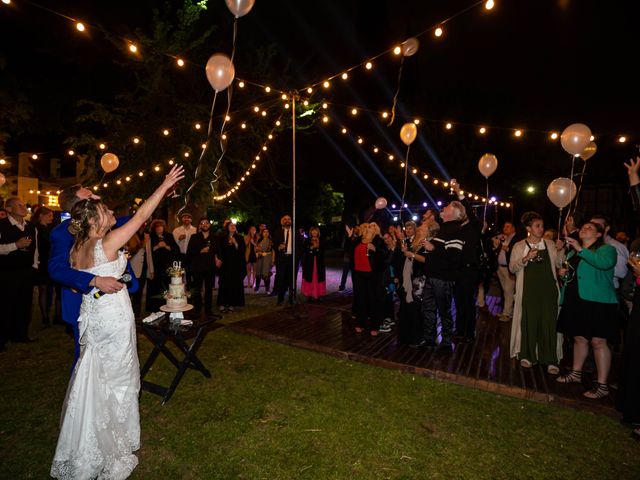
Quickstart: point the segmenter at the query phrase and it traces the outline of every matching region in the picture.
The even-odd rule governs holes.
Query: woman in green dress
[[[556,273],[562,262],[562,256],[552,241],[543,238],[544,226],[542,217],[535,212],[526,212],[521,220],[529,236],[514,245],[510,259],[509,269],[516,275],[516,288],[513,320],[511,334],[510,355],[520,360],[521,367],[529,368],[536,363],[546,365],[549,373],[558,374],[558,363],[562,356],[562,336],[556,332],[558,313],[559,290]]]

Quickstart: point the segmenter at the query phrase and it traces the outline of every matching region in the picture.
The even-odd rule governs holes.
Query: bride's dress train
[[[96,300],[91,294],[84,296],[79,318],[81,353],[69,384],[62,411],[61,430],[51,470],[52,477],[63,479],[126,479],[139,462],[132,452],[138,449],[140,444],[140,428],[138,402],[140,383],[140,373],[136,345],[136,335],[134,317],[127,289],[123,288],[118,293],[105,295]],[[85,271],[101,276],[121,277],[126,268],[127,260],[121,252],[115,261],[108,261],[102,247],[102,240],[97,240],[94,252],[94,267]]]

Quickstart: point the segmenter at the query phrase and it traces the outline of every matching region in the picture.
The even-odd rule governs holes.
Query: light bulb
[[[445,127],[447,130],[451,130],[452,129],[452,125],[451,123],[447,123],[445,126]]]
[[[439,26],[435,29],[434,33],[436,37],[441,37],[443,33],[443,30],[441,26]]]
[[[515,136],[517,137],[521,137],[522,135],[522,131],[520,130],[516,130],[514,133]]]
[[[355,114],[356,116],[358,112],[356,108],[354,108],[351,110],[351,114],[355,116]]]
[[[307,93],[311,94],[313,92],[313,88],[312,87],[308,87],[310,88],[307,88]]]
[[[627,139],[625,136],[621,136],[618,138],[618,142],[621,143],[625,143]]]
[[[79,32],[83,32],[85,31],[85,27],[83,23],[79,22],[76,23],[76,28]]]
[[[185,61],[183,59],[179,58],[176,61],[176,62],[179,67],[183,67],[185,65]]]
[[[365,68],[368,70],[371,70],[373,66],[372,62],[368,62],[365,64]]]
[[[395,55],[399,55],[401,54],[402,50],[400,46],[396,46],[393,50],[393,52]]]
[[[481,127],[479,130],[480,135],[481,134],[485,134],[486,133],[486,129],[485,127]]]
[[[345,72],[341,75],[341,77],[343,80],[347,80],[348,78],[348,74],[349,73]]]
[[[245,87],[245,83],[243,81],[239,81],[238,86],[240,87],[238,88],[243,88]]]
[[[169,131],[168,129],[164,129],[163,131],[163,135],[168,136],[170,132]]]
[[[200,123],[196,123],[194,126],[196,130],[197,130],[201,129],[201,125]]]
[[[138,144],[140,143],[140,139],[138,137],[134,137],[132,140],[134,144]]]
[[[99,145],[99,149],[103,150],[106,149],[106,145],[104,143],[100,143]]]
[[[130,42],[129,47],[128,47],[131,53],[137,53],[138,49],[136,45]]]
[[[74,149],[73,151],[72,149],[68,151],[68,155],[71,156],[73,156],[75,154]]]
[[[265,92],[269,93],[271,90],[272,89],[268,86],[265,87]]]
[[[329,88],[330,86],[330,82],[328,81],[324,81],[323,83],[323,87],[325,88]]]
[[[558,133],[554,132],[552,133],[551,133],[550,137],[552,140],[556,140],[558,137]]]
[[[492,10],[495,5],[494,0],[487,0],[485,4],[485,9],[488,10]]]

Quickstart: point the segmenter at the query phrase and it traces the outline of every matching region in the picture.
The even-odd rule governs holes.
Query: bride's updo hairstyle
[[[75,250],[79,249],[89,238],[90,229],[95,226],[100,230],[100,211],[104,208],[103,203],[99,200],[87,199],[76,203],[71,210],[71,221],[68,230],[76,239],[74,245]]]

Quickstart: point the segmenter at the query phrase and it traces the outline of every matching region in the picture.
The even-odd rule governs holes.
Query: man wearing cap
[[[188,268],[187,257],[187,252],[189,241],[192,235],[197,234],[197,229],[192,224],[192,215],[185,212],[180,217],[182,224],[173,230],[173,236],[179,248],[182,265]],[[186,277],[187,283],[191,283],[191,279],[189,269],[186,269]]]

